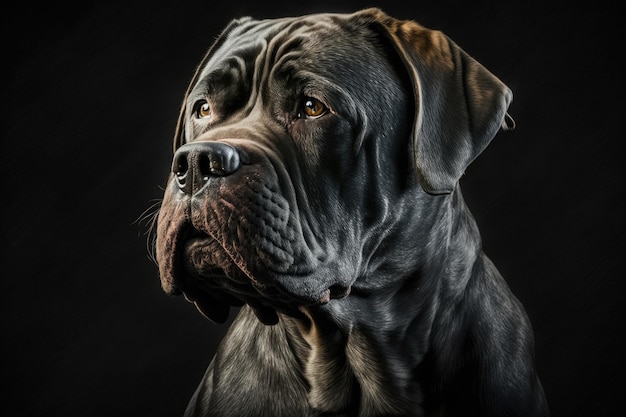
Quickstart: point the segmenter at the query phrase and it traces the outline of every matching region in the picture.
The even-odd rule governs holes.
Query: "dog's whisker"
[[[154,200],[149,200],[153,203],[141,213],[137,218],[137,219],[132,222],[132,224],[140,224],[146,220],[146,219],[150,219],[154,214],[156,210],[157,213],[162,203],[162,199],[152,199]]]
[[[155,249],[156,239],[156,230],[158,218],[162,203],[162,199],[153,199],[151,205],[143,211],[133,223],[138,225],[144,228],[143,234],[146,236],[146,246],[148,254],[148,259],[157,264]]]

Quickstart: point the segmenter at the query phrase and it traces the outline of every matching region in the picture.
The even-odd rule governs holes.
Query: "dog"
[[[182,295],[212,322],[225,323],[232,308],[239,310],[183,415],[190,416],[546,416],[550,413],[534,362],[533,330],[524,309],[482,249],[478,228],[462,197],[458,179],[499,131],[514,128],[508,109],[513,96],[509,88],[444,34],[371,8],[348,14],[323,14],[263,20],[246,17],[232,21],[221,33],[199,65],[185,94],[175,134],[172,167],[157,219],[155,252],[163,291],[170,295]]]

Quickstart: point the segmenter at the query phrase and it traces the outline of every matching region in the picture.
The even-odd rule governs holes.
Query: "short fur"
[[[468,165],[483,151],[499,130],[513,126],[507,113],[512,91],[442,33],[390,17],[375,8],[351,14],[328,14],[259,21],[248,18],[233,21],[222,33],[199,66],[186,93],[175,138],[175,157],[158,218],[156,252],[163,288],[169,294],[184,294],[206,316],[217,323],[227,320],[231,306],[242,306],[187,408],[185,416],[530,416],[548,416],[548,409],[534,365],[533,332],[523,308],[482,249],[479,231],[462,197],[458,181]],[[322,113],[307,116],[304,107],[319,103]]]

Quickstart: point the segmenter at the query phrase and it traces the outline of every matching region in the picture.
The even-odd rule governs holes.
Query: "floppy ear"
[[[253,20],[249,17],[245,17],[233,20],[232,20],[221,33],[212,45],[196,68],[195,72],[187,88],[179,114],[175,131],[173,143],[173,150],[175,153],[177,149],[185,143],[185,124],[186,104],[188,96],[198,80],[203,69],[213,54],[225,41],[234,28],[239,26],[244,23]]]
[[[412,21],[401,21],[388,16],[377,8],[360,11],[360,17],[364,16],[380,30],[393,44],[408,72],[413,85],[416,107],[412,138],[414,162],[420,182],[425,191],[432,194],[451,193],[467,167],[487,146],[500,128],[511,129],[515,126],[513,120],[506,112],[513,97],[510,89],[445,35],[438,31],[430,30]]]

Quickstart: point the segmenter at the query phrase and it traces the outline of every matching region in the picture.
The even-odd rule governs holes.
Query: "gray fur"
[[[413,22],[395,20],[375,8],[348,15],[329,14],[259,21],[246,18],[231,22],[201,62],[186,94],[175,139],[176,154],[158,220],[156,251],[164,290],[170,294],[183,294],[214,322],[225,322],[231,307],[243,305],[188,406],[185,416],[361,416],[548,416],[548,408],[534,367],[532,330],[526,314],[491,261],[483,254],[478,229],[461,195],[457,180],[510,118],[506,113],[512,96],[507,87],[448,38]],[[302,117],[302,103],[311,96],[328,108],[319,118]],[[210,104],[211,116],[198,118],[196,109],[206,101]]]

